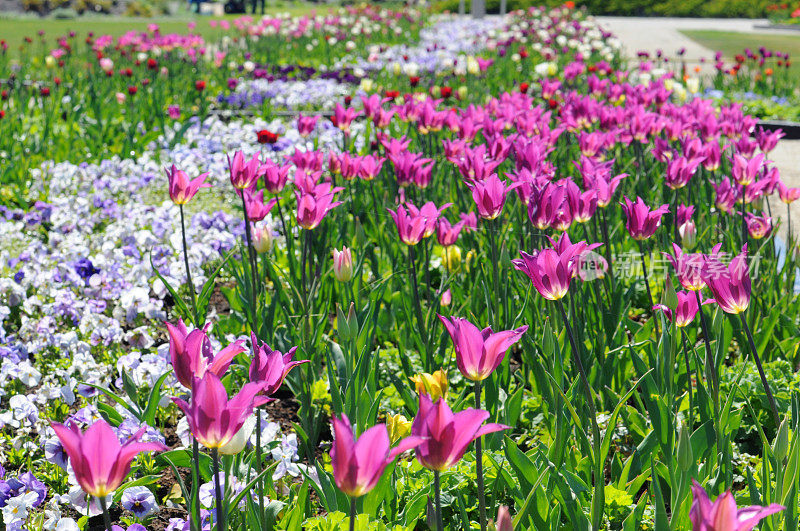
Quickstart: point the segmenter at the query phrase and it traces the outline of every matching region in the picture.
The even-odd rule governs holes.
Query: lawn
[[[722,51],[726,60],[732,60],[735,55],[741,53],[746,47],[756,51],[762,46],[774,51],[788,52],[794,59],[791,69],[793,77],[800,79],[800,63],[797,62],[796,58],[800,57],[800,35],[796,36],[791,35],[755,34],[707,30],[685,30],[683,34],[700,44],[714,51]]]
[[[0,14],[0,38],[9,43],[9,50],[13,52],[25,37],[35,38],[38,31],[44,31],[46,36],[55,37],[74,31],[79,35],[84,35],[89,32],[93,32],[97,35],[102,34],[120,35],[131,30],[145,30],[150,23],[159,24],[162,33],[184,33],[188,31],[187,24],[194,20],[197,24],[196,31],[208,38],[219,36],[221,30],[209,27],[208,21],[221,18],[204,15],[196,15],[182,9],[178,15],[146,18],[90,15],[68,19],[43,18],[26,15],[4,17]],[[305,2],[283,2],[267,1],[267,12],[272,14],[285,13],[300,15],[317,11],[326,11],[327,7]],[[222,17],[232,20],[242,15],[226,15]]]

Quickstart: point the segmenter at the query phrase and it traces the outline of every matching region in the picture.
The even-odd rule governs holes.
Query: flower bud
[[[407,436],[410,432],[412,422],[404,416],[400,414],[399,414],[388,417],[386,423],[391,443],[394,444],[401,439]]]
[[[452,301],[452,296],[451,292],[448,288],[446,291],[442,293],[440,302],[441,306],[446,307],[450,305]]]
[[[458,271],[461,267],[462,257],[461,250],[456,244],[442,248],[441,254],[442,265],[448,273],[453,273]]]
[[[265,225],[254,224],[252,227],[252,244],[257,253],[262,254],[270,252],[273,246],[274,238],[271,229]]]
[[[511,516],[509,512],[508,507],[504,506],[500,506],[498,510],[497,521],[496,519],[495,527],[496,531],[513,531],[513,522]]]
[[[334,275],[337,281],[344,282],[349,282],[353,277],[353,265],[351,251],[344,245],[341,252],[336,249],[333,250],[333,259],[334,263],[333,268]]]
[[[256,417],[253,415],[246,421],[242,427],[234,436],[231,440],[219,448],[219,453],[226,455],[233,455],[237,454],[243,450],[247,442],[254,430],[256,425]]]
[[[779,427],[772,446],[773,452],[776,458],[780,463],[787,455],[789,444],[789,432],[788,419],[784,419],[784,420]]]
[[[429,395],[430,399],[434,402],[440,398],[445,398],[447,393],[448,385],[447,377],[444,371],[440,369],[431,374],[427,373],[421,373],[411,378],[411,381],[415,384],[417,393]]]
[[[681,427],[678,438],[677,447],[677,459],[679,467],[685,472],[691,468],[693,459],[693,453],[688,430],[684,423]]]
[[[679,226],[678,230],[683,248],[688,250],[693,248],[696,244],[697,240],[697,230],[696,226],[692,220],[689,220]]]

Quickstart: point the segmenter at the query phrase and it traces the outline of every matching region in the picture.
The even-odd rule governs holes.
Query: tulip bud
[[[457,245],[452,245],[443,248],[441,253],[442,265],[449,274],[457,271],[461,268],[461,262],[462,258],[461,254],[461,250]]]
[[[782,461],[787,455],[789,444],[789,432],[788,419],[784,419],[779,428],[774,441],[773,442],[773,452],[777,460]]]
[[[229,442],[219,448],[219,453],[226,455],[233,455],[237,454],[243,450],[247,442],[254,430],[256,423],[256,416],[251,416]]]
[[[452,296],[451,292],[448,288],[444,293],[442,293],[440,302],[441,306],[446,307],[450,305],[452,301]]]
[[[399,440],[407,436],[410,432],[412,422],[402,415],[400,413],[386,418],[387,419],[386,423],[391,443],[394,444]]]
[[[441,398],[445,398],[447,393],[448,385],[447,377],[444,371],[440,369],[431,374],[427,373],[421,373],[411,378],[411,380],[415,385],[418,394],[427,394],[433,402]]]
[[[679,467],[685,472],[688,471],[692,464],[693,460],[693,453],[688,431],[687,427],[684,423],[681,427],[678,438],[677,449],[677,459]]]
[[[344,245],[341,252],[336,249],[333,250],[333,259],[334,263],[333,267],[334,275],[337,281],[344,282],[349,282],[353,277],[353,265],[351,251]]]
[[[678,230],[683,248],[688,250],[693,248],[696,244],[697,240],[697,228],[693,221],[689,220],[679,226]]]
[[[271,230],[268,226],[255,224],[252,227],[252,244],[257,253],[262,254],[270,252],[273,246],[274,238]]]
[[[463,100],[467,97],[468,91],[467,87],[462,85],[457,90],[457,96],[459,100]]]
[[[495,524],[496,531],[513,531],[513,522],[509,512],[508,507],[504,506],[500,506],[498,510],[497,520]]]

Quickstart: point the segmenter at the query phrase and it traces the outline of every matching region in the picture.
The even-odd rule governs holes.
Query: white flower
[[[34,492],[30,492],[11,498],[7,501],[5,506],[2,510],[3,518],[5,524],[8,525],[16,522],[23,521],[27,518],[28,512],[28,507],[31,507],[33,503],[35,503],[38,497],[38,494]]]

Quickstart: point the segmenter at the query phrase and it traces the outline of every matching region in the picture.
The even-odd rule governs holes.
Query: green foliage
[[[765,16],[767,12],[767,7],[771,2],[764,0],[751,1],[747,0],[664,0],[656,2],[645,0],[587,0],[576,3],[587,7],[590,12],[597,15],[655,16],[681,16],[704,17],[739,17],[756,18]]]

